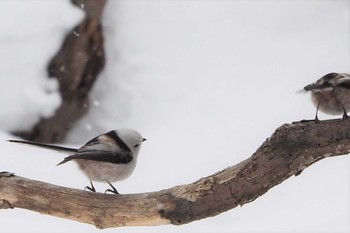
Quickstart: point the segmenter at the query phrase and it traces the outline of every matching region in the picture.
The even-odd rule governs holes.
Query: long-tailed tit
[[[318,110],[328,114],[335,115],[339,115],[343,114],[343,119],[348,118],[347,112],[350,112],[350,75],[343,73],[329,73],[321,78],[315,82],[304,87],[304,91],[311,91],[312,100],[316,108],[316,112],[315,121],[318,121]]]
[[[90,181],[91,187],[87,186],[84,188],[94,192],[96,191],[91,181],[107,182],[112,189],[107,189],[106,192],[110,192],[118,194],[118,190],[110,183],[128,178],[131,175],[135,168],[138,155],[142,142],[146,140],[142,137],[140,133],[131,129],[119,129],[97,136],[78,149],[70,148],[27,141],[13,140],[8,140],[11,142],[27,144],[53,150],[69,154],[65,159],[56,165],[60,165],[72,160],[76,162],[81,170],[87,175]]]

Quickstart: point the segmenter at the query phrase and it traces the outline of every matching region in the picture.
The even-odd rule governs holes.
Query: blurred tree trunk
[[[62,141],[73,124],[87,112],[89,105],[88,95],[94,83],[105,64],[105,56],[103,44],[104,40],[101,22],[101,16],[106,0],[71,0],[74,5],[85,11],[85,18],[67,34],[60,49],[48,64],[48,77],[57,79],[59,83],[59,90],[63,101],[52,117],[45,119],[44,118],[33,127],[31,131],[27,132],[13,132],[18,136],[22,137],[28,140],[50,143]]]

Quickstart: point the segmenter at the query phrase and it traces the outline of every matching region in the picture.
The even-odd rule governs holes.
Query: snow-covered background
[[[66,141],[67,145],[79,146],[95,136],[111,129],[126,127],[137,129],[148,140],[141,149],[137,169],[128,180],[115,184],[121,193],[132,193],[154,191],[197,180],[249,157],[274,130],[283,123],[314,118],[315,110],[308,95],[296,93],[300,89],[329,72],[350,72],[350,1],[287,0],[283,1],[229,1],[219,0],[193,1],[110,0],[104,15],[104,27],[106,39],[107,65],[91,92],[92,107],[89,112],[72,130]],[[46,64],[59,47],[65,33],[83,18],[82,11],[66,1],[22,0],[0,0],[0,144],[2,151],[0,158],[0,171],[11,171],[18,175],[69,187],[82,188],[89,183],[74,163],[55,167],[65,155],[7,143],[6,139],[13,138],[7,131],[30,128],[41,116],[50,116],[60,102],[56,82],[46,79]],[[291,178],[251,203],[216,216],[182,226],[134,227],[104,230],[104,232],[315,232],[350,232],[350,156],[322,160],[303,172],[300,176]],[[18,209],[0,211],[0,232],[101,232],[92,226]],[[96,184],[96,188],[102,192],[106,184]],[[332,118],[321,113],[320,119]]]

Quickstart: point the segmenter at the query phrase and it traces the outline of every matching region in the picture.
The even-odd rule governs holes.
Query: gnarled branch
[[[276,130],[273,135],[264,142],[250,158],[210,176],[199,180],[191,184],[182,185],[156,192],[124,195],[109,195],[61,187],[16,176],[10,173],[0,173],[0,208],[22,208],[94,225],[99,228],[128,226],[174,224],[178,225],[213,216],[233,208],[253,201],[273,187],[293,175],[298,175],[304,169],[323,158],[347,154],[350,150],[350,120],[330,120],[317,123],[311,122],[299,122],[283,125]]]

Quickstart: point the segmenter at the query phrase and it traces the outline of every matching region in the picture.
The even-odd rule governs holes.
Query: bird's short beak
[[[310,84],[304,87],[304,90],[307,91],[313,90],[319,88],[319,86],[314,83],[313,83],[311,84]]]
[[[148,139],[143,138],[142,142],[146,141]]]

